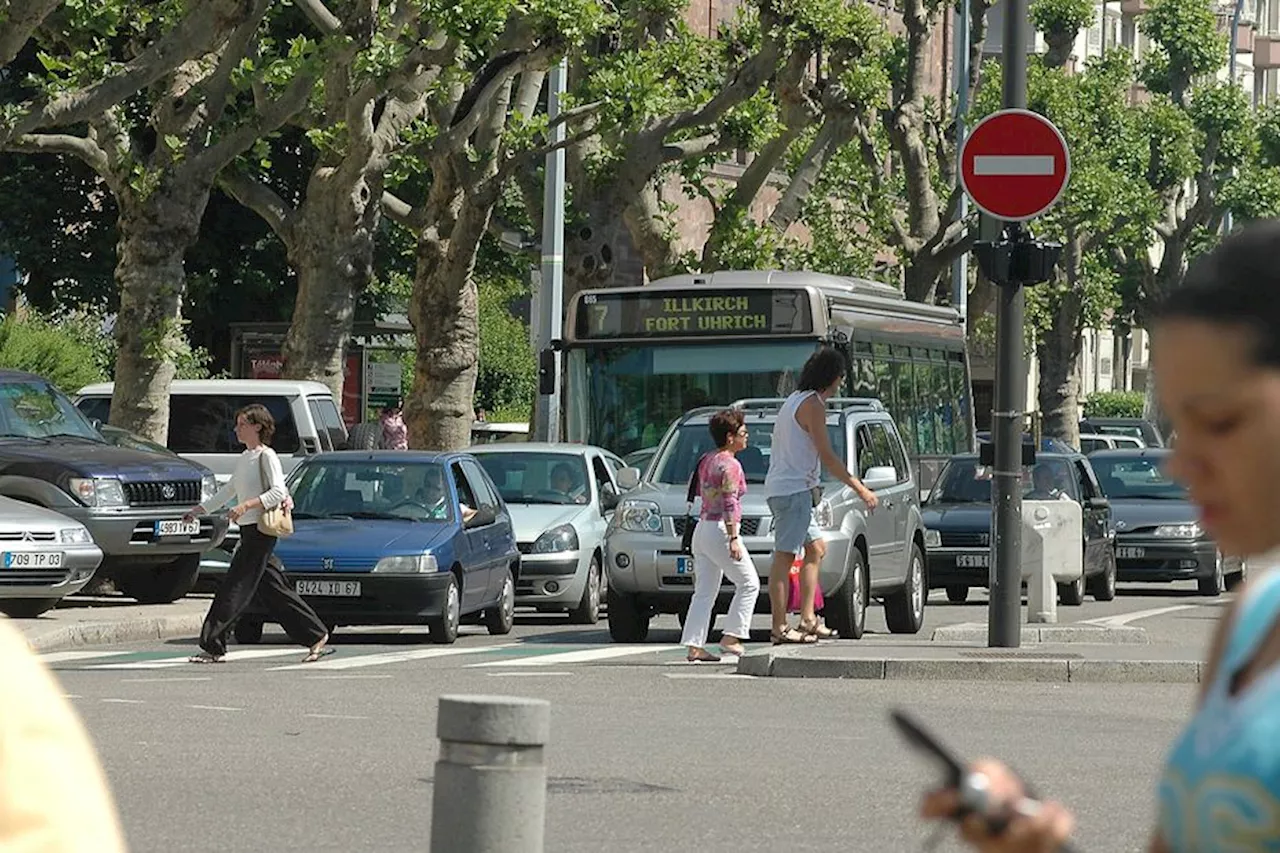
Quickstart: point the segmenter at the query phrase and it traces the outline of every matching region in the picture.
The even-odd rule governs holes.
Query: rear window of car
[[[177,453],[238,453],[243,449],[234,436],[235,412],[255,402],[266,406],[275,421],[276,429],[271,445],[279,453],[296,453],[301,445],[289,398],[284,396],[190,395],[173,395],[170,399],[170,413],[168,448]],[[82,399],[78,405],[86,417],[98,419],[105,423],[109,420],[111,404],[109,396]]]

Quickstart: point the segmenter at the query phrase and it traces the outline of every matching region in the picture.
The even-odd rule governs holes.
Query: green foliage
[[[1153,0],[1149,10],[1138,20],[1141,32],[1156,43],[1145,59],[1142,76],[1145,83],[1152,91],[1170,94],[1175,102],[1182,102],[1192,80],[1217,71],[1227,63],[1228,37],[1219,31],[1213,6],[1203,0]]]
[[[1037,31],[1047,34],[1058,33],[1073,34],[1090,25],[1097,17],[1096,4],[1091,0],[1034,0],[1030,5],[1030,18]]]
[[[12,313],[0,321],[0,367],[25,371],[42,376],[67,393],[74,393],[86,385],[107,380],[109,375],[102,358],[103,348],[94,340],[103,338],[100,325],[96,331],[84,315],[69,317],[56,321],[32,313],[24,317]]]
[[[1084,405],[1084,417],[1109,418],[1140,418],[1144,416],[1145,395],[1141,392],[1098,392],[1089,396]]]

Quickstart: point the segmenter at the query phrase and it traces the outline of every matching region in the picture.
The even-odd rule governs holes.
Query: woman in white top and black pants
[[[290,586],[283,573],[270,559],[277,539],[258,530],[257,523],[263,511],[275,508],[288,498],[282,468],[276,454],[268,445],[274,433],[274,419],[264,406],[254,403],[236,412],[235,435],[246,448],[239,458],[231,480],[205,504],[191,509],[186,518],[215,512],[234,498],[237,502],[228,513],[230,520],[239,524],[241,537],[226,576],[220,585],[202,627],[199,642],[204,652],[189,659],[193,663],[219,663],[225,658],[227,633],[258,593],[273,621],[278,622],[290,637],[310,648],[304,662],[312,662],[334,650],[327,648],[328,631],[316,613]],[[262,473],[265,467],[270,482],[264,482]]]

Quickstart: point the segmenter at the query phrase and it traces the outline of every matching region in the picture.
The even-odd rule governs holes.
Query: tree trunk
[[[114,330],[117,352],[110,423],[165,445],[169,418],[169,387],[176,373],[176,357],[186,345],[182,327],[181,308],[185,285],[184,254],[196,241],[212,186],[205,181],[168,181],[141,199],[132,193],[119,195],[118,256],[115,277],[121,299]]]
[[[1042,419],[1042,434],[1047,437],[1058,438],[1075,447],[1079,447],[1079,379],[1077,371],[1080,338],[1078,333],[1079,299],[1073,295],[1067,295],[1060,306],[1052,326],[1039,337],[1036,347],[1039,370],[1038,404]]]
[[[563,294],[566,303],[582,289],[613,286],[638,285],[644,283],[645,263],[641,252],[627,227],[622,202],[606,192],[594,198],[586,192],[580,194],[575,186],[573,220],[566,224]]]
[[[382,190],[380,182],[369,182],[362,175],[353,182],[341,169],[319,169],[312,177],[294,229],[288,257],[298,276],[298,289],[293,317],[283,348],[285,378],[320,381],[330,386],[337,402],[342,400],[344,377],[344,353],[352,330],[356,301],[372,279],[375,239],[380,215]]]

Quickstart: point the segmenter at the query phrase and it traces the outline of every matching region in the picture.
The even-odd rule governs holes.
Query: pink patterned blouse
[[[746,492],[746,479],[741,465],[732,454],[716,452],[704,457],[699,464],[699,492],[702,498],[700,518],[704,520],[740,522],[742,516],[740,500]]]

